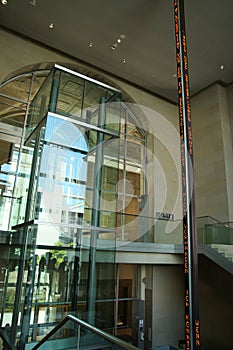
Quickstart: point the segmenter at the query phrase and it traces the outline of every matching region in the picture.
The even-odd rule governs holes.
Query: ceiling
[[[173,10],[173,0],[47,0],[0,0],[0,25],[39,42],[49,46],[110,73],[140,86],[172,101],[177,101],[176,80],[176,64]],[[194,94],[216,81],[221,81],[225,84],[230,84],[233,80],[233,0],[185,0],[186,27],[191,94]],[[123,38],[114,51],[111,46],[116,43],[118,38]],[[48,27],[53,22],[53,28]],[[6,6],[1,2],[7,2]]]

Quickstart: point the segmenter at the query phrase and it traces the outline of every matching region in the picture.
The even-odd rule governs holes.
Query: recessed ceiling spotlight
[[[7,5],[7,2],[9,1],[5,0],[1,0],[1,2],[3,5]]]
[[[223,64],[221,65],[220,66],[220,70],[224,70],[224,68],[225,68]]]
[[[157,76],[154,74],[152,74],[152,77],[155,78]]]
[[[30,4],[33,6],[36,6],[36,0],[32,0],[31,2],[30,0]]]
[[[54,28],[54,23],[52,22],[49,23],[49,28],[52,29]]]
[[[89,44],[90,49],[91,48],[93,47],[93,43],[91,41]]]
[[[121,43],[121,38],[118,38],[117,42],[120,43]]]
[[[126,62],[126,59],[124,57],[122,61],[125,65]]]
[[[117,48],[118,45],[119,44],[115,43],[111,45],[111,49],[114,50]]]
[[[123,40],[127,37],[126,36],[125,34],[120,34],[119,38]]]

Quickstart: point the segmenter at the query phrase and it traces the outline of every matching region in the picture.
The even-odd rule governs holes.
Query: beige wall
[[[230,123],[231,133],[233,136],[233,83],[227,87],[226,90],[227,96],[228,110]],[[233,144],[233,141],[232,142]]]
[[[175,347],[178,347],[178,341],[184,338],[184,290],[183,267],[178,265],[169,266],[161,265],[157,265],[153,267],[153,307],[152,316],[153,342],[152,347],[165,345],[169,344]]]
[[[196,185],[197,211],[197,216],[212,216],[221,221],[225,221],[232,220],[232,181],[233,171],[232,166],[233,162],[232,143],[226,91],[224,87],[216,83],[192,98],[192,111],[194,146],[195,179]]]
[[[60,55],[53,51],[45,48],[21,37],[16,36],[9,32],[1,29],[0,32],[0,43],[2,51],[0,58],[0,82],[5,80],[15,72],[22,70],[24,67],[37,65],[42,69],[46,67],[46,63],[54,62],[57,63],[61,62],[66,63],[76,63],[64,55]]]

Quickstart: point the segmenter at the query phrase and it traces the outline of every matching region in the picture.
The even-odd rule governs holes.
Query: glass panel
[[[80,118],[82,117],[83,102],[84,86],[84,80],[76,76],[63,72],[61,74],[59,85],[59,91],[56,110],[56,113],[69,116]]]
[[[11,208],[13,200],[12,198],[3,195],[1,196],[0,197],[0,226],[1,230],[8,230],[9,226],[11,210]]]
[[[118,296],[119,300],[117,308],[118,312],[117,319],[117,335],[121,338],[128,341],[128,342],[132,342],[132,332],[133,312],[132,307],[133,309],[133,302],[138,296],[138,287],[137,283],[138,279],[138,266],[130,264],[119,264],[119,285]]]
[[[31,74],[26,75],[25,73],[25,75],[17,77],[7,84],[1,86],[0,90],[0,94],[4,94],[5,95],[13,97],[11,98],[19,99],[26,102],[27,104],[28,98],[28,94],[30,90],[31,78],[32,78]]]
[[[46,121],[45,141],[61,145],[80,150],[80,151],[87,152],[88,149],[87,144],[88,140],[86,137],[87,130],[85,128],[71,122],[71,120],[67,120],[59,119],[58,117],[54,117],[48,114]]]
[[[217,221],[211,217],[207,216],[203,216],[205,217],[198,217],[197,220],[197,225],[198,239],[198,243],[201,244],[207,244],[206,237],[206,225],[210,225],[218,223],[217,222]]]
[[[129,342],[133,341],[132,340],[132,300],[123,300],[118,302],[118,311],[117,330],[117,335],[121,338]]]
[[[2,213],[0,221],[0,228],[7,231],[14,221],[12,215],[11,217],[12,211],[12,207],[14,203],[17,199],[16,194],[14,190],[16,178],[23,175],[21,174],[17,174],[16,169],[17,169],[17,165],[19,154],[19,145],[1,140],[0,143],[0,148],[2,151],[0,157],[0,164],[1,162],[0,171],[0,189],[1,193],[0,202],[0,209]]]
[[[217,223],[215,224],[207,224],[205,225],[206,239],[206,243],[209,245],[215,244],[226,245],[232,245],[233,243],[233,228],[227,224],[225,223]]]
[[[127,119],[126,130],[127,135],[129,135],[135,137],[139,139],[145,139],[145,131],[141,125],[139,123],[135,116],[138,114],[139,115],[141,115],[140,106],[138,107],[137,105],[129,104],[128,107]],[[131,113],[131,109],[133,110]],[[139,109],[139,110],[136,109],[140,108]]]
[[[16,101],[10,98],[7,98],[0,95],[0,122],[3,123],[8,124],[19,128],[23,128],[24,122],[26,112],[27,104],[20,101]],[[17,134],[21,136],[22,130],[23,129],[17,129]]]
[[[86,80],[85,86],[84,105],[84,109],[89,109],[92,113],[91,120],[91,124],[96,125],[98,125],[98,114],[94,112],[98,110],[101,98],[107,98],[107,89],[103,87],[97,85],[91,82],[87,81]]]
[[[52,71],[48,77],[43,83],[35,97],[31,103],[30,108],[30,112],[28,117],[27,126],[27,132],[26,136],[30,136],[29,135],[47,113],[49,108],[49,103],[51,102],[55,106],[57,101],[56,98],[56,94],[54,94],[53,99],[50,96],[52,85],[55,81],[54,86],[58,81],[59,77],[59,73],[58,73],[54,75]]]
[[[94,349],[103,349],[110,350],[114,348],[116,350],[122,350],[127,348],[122,345],[116,345],[100,336],[96,334],[82,326],[81,326],[70,320],[67,321],[62,327],[58,329],[56,333],[51,336],[40,348],[41,350],[50,349]],[[38,341],[43,337],[39,334],[36,339]],[[38,332],[43,333],[43,329],[38,328]]]
[[[135,166],[141,166],[143,163],[144,153],[143,155],[144,147],[143,148],[144,143],[142,142],[131,138],[127,138],[126,149],[126,155],[127,163],[131,164]]]
[[[105,120],[106,125],[106,129],[107,129],[114,132],[119,133],[120,129],[120,125],[121,109],[121,105],[119,102],[114,102],[114,99],[111,103],[107,103],[106,106],[106,122]],[[119,96],[116,96],[115,99],[117,101],[119,98]]]
[[[9,251],[6,274],[5,276],[4,295],[2,307],[2,325],[9,324],[11,327],[11,339],[16,339],[17,335],[17,328],[20,322],[20,320],[28,306],[30,306],[30,297],[25,310],[26,295],[28,296],[31,292],[32,283],[34,278],[35,264],[34,248],[36,231],[34,227],[26,227],[26,226],[18,231],[12,232],[10,242]]]
[[[15,197],[14,204],[12,210],[12,220],[11,224],[14,225],[24,222],[25,218],[26,206],[27,197],[28,193],[29,181],[31,169],[32,160],[33,152],[32,148],[27,147],[23,147],[22,149],[20,165],[19,166],[17,175],[16,180],[15,191],[14,195]]]

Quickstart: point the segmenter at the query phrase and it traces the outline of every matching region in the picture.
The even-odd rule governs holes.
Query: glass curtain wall
[[[18,193],[19,186],[23,189],[20,192],[24,193],[28,187],[31,163],[33,153],[32,149],[23,145],[25,122],[28,114],[30,102],[47,75],[49,71],[41,71],[15,77],[2,84],[0,88],[0,214],[0,247],[1,251],[0,264],[0,290],[1,316],[0,320],[1,326],[6,326],[6,331],[9,336],[9,328],[12,323],[13,310],[16,293],[16,287],[21,257],[22,239],[11,227],[13,222],[13,205],[17,202],[18,204],[23,203],[23,198]],[[22,204],[17,215],[20,218],[24,213],[25,209]]]
[[[145,136],[135,116],[126,105],[120,102],[120,91],[59,66],[55,66],[46,79],[47,72],[39,75],[33,74],[29,80],[30,94],[25,102],[24,113],[21,120],[18,140],[13,130],[14,138],[9,145],[8,157],[1,161],[1,175],[5,185],[1,195],[3,217],[2,222],[1,247],[5,247],[4,260],[4,271],[1,281],[1,323],[10,339],[22,349],[26,343],[38,340],[69,312],[73,312],[78,316],[97,326],[119,335],[124,334],[132,336],[132,301],[137,299],[136,289],[125,298],[121,284],[117,282],[123,273],[116,272],[115,257],[115,240],[139,241],[139,229],[137,217],[146,191],[145,176]],[[8,134],[14,120],[6,118]],[[121,315],[126,306],[128,311],[126,319],[122,320]],[[120,289],[116,291],[117,284]]]

